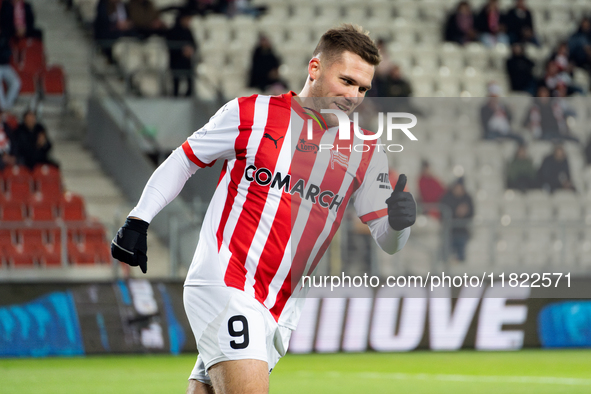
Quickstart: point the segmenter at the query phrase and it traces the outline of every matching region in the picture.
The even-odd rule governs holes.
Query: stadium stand
[[[505,188],[505,165],[514,156],[515,142],[482,141],[478,113],[489,82],[494,80],[508,96],[507,105],[513,110],[512,129],[526,139],[535,169],[552,149],[551,142],[534,140],[522,126],[523,115],[531,103],[525,93],[512,93],[505,67],[512,50],[505,43],[487,47],[476,41],[463,45],[442,41],[442,27],[456,3],[440,0],[321,1],[252,0],[252,6],[267,6],[267,12],[258,18],[247,15],[228,16],[216,13],[193,17],[191,28],[199,49],[199,57],[195,58],[195,95],[198,102],[212,102],[219,99],[220,92],[225,99],[259,92],[247,87],[252,53],[260,31],[269,36],[282,62],[278,73],[291,89],[298,90],[307,76],[302,72],[321,33],[340,22],[357,22],[369,29],[373,38],[384,38],[392,62],[398,64],[411,85],[418,107],[425,112],[417,127],[421,147],[404,146],[407,155],[392,158],[391,164],[397,171],[406,173],[411,181],[408,187],[416,195],[421,160],[429,159],[435,175],[446,185],[463,176],[467,190],[474,197],[475,213],[466,261],[467,266],[497,262],[501,266],[521,264],[523,269],[561,263],[584,271],[589,268],[590,235],[584,227],[591,224],[591,208],[587,201],[591,191],[591,169],[585,163],[581,146],[567,141],[565,147],[575,192],[558,191],[551,195],[541,189],[523,192]],[[160,36],[144,40],[125,36],[113,45],[113,59],[120,74],[131,88],[122,93],[160,99],[172,93],[167,44]],[[540,77],[552,52],[577,29],[581,16],[591,13],[591,2],[579,0],[561,1],[528,1],[540,46],[525,44],[525,53],[535,63],[534,74]],[[3,179],[5,191],[17,190],[16,199],[4,197],[2,208],[3,220],[17,220],[28,223],[35,218],[58,214],[56,221],[86,221],[82,200],[72,196],[61,199],[57,207],[49,209],[35,200],[37,192],[53,194],[59,189],[54,180],[29,179],[12,184],[7,174]],[[396,259],[401,270],[413,270],[418,260],[433,263],[443,247],[443,225],[432,216],[419,216],[408,250]],[[72,230],[67,248],[72,265],[87,260],[100,260],[105,252],[86,242],[87,236],[78,230]],[[566,120],[572,132],[584,144],[591,138],[588,124],[591,114],[588,99],[576,97],[569,101],[577,113]],[[74,0],[72,4],[84,28],[90,29],[96,15],[97,0]],[[39,76],[52,74],[51,83],[43,81],[45,96],[65,94],[63,73],[45,65]],[[17,64],[23,73],[31,71],[26,59],[44,59],[37,42],[31,41],[25,52],[32,51]],[[45,243],[53,247],[51,257],[29,261],[25,252],[14,254],[19,263],[53,264],[59,244]],[[574,68],[574,81],[587,92],[590,77],[580,68]],[[20,246],[18,232],[10,230],[2,236],[1,245]],[[158,9],[183,6],[184,0],[154,0]],[[162,19],[169,28],[174,22],[174,11],[162,13]],[[485,5],[485,0],[472,0],[472,9],[478,11]],[[502,0],[499,7],[505,11],[513,6],[513,0]],[[29,185],[29,193],[19,182]]]
[[[49,165],[39,165],[32,172],[22,166],[14,166],[3,170],[1,179],[4,186],[0,194],[0,258],[3,268],[10,269],[20,267],[60,267],[72,264],[110,264],[111,260],[105,228],[97,219],[87,218],[82,197],[62,190],[59,169]],[[61,253],[63,232],[67,232],[67,260],[63,262]]]

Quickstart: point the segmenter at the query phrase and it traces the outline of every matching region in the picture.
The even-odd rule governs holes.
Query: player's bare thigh
[[[215,394],[215,393],[212,386],[203,383],[194,379],[189,379],[189,385],[187,389],[186,394]]]
[[[216,394],[267,394],[269,391],[269,375],[267,362],[259,360],[248,359],[242,360],[234,360],[221,362],[216,364],[209,368],[208,373],[211,379]]]

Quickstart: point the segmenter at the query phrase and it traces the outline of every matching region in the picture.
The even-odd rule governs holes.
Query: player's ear
[[[317,80],[320,74],[320,61],[318,57],[313,57],[309,62],[308,67],[308,71],[309,77],[311,81]]]

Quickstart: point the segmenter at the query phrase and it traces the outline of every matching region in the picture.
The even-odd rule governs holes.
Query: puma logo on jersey
[[[307,184],[302,178],[293,183],[290,174],[282,175],[280,171],[274,174],[267,168],[258,168],[253,165],[249,165],[245,170],[244,176],[247,181],[251,182],[255,181],[258,185],[265,186],[269,186],[290,194],[294,195],[295,193],[299,194],[302,200],[309,200],[314,204],[318,204],[322,207],[337,211],[344,200],[344,196],[339,198],[339,195],[329,190],[321,190],[319,186],[311,183]]]
[[[274,139],[269,133],[265,133],[263,137],[272,140],[274,143],[276,148],[278,147],[277,144],[277,143],[280,139],[285,138],[282,136],[277,139]]]

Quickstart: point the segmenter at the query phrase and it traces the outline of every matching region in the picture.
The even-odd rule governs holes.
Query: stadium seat
[[[81,242],[85,244],[98,244],[106,242],[106,234],[105,229],[102,225],[98,224],[88,227],[82,227],[79,231],[81,238]]]
[[[40,262],[42,266],[47,267],[61,267],[63,266],[60,252],[60,248],[56,250],[48,251],[43,252],[39,257]]]
[[[142,45],[140,42],[134,39],[125,38],[117,40],[113,46],[112,52],[114,57],[124,74],[128,76],[131,75],[142,68],[144,64]]]
[[[474,209],[475,213],[475,220],[482,222],[486,222],[497,221],[499,218],[499,211],[498,206],[496,202],[491,200],[485,201],[476,201]]]
[[[85,207],[83,198],[79,195],[70,192],[64,193],[64,195],[60,205],[61,217],[64,221],[80,221],[85,219]]]
[[[39,191],[30,197],[28,204],[29,214],[29,218],[34,221],[52,221],[58,216],[57,214],[58,204],[56,200],[44,199],[44,195]]]
[[[35,167],[33,171],[33,178],[36,190],[44,194],[44,198],[59,199],[62,193],[61,176],[58,168],[54,166],[46,164],[43,164]]]
[[[160,72],[154,71],[144,70],[140,70],[134,74],[132,78],[134,86],[136,86],[142,96],[147,97],[156,97],[161,95],[163,91],[163,76]]]
[[[526,205],[524,199],[516,199],[508,201],[504,201],[502,205],[502,212],[504,215],[508,215],[512,223],[516,221],[521,221],[525,220],[527,216],[526,213]]]
[[[66,94],[66,84],[65,73],[62,67],[58,65],[53,65],[46,68],[40,75],[40,84],[42,93],[44,98],[60,99],[64,99]]]
[[[166,42],[162,39],[157,37],[152,37],[146,41],[143,46],[143,54],[145,63],[144,66],[148,69],[154,71],[165,72],[169,66],[169,53]]]
[[[412,51],[413,55],[412,57],[413,65],[421,67],[425,73],[429,74],[437,72],[440,66],[439,59],[437,55],[427,48],[423,50],[417,49]],[[408,53],[407,56],[410,57]]]
[[[495,266],[501,267],[504,269],[514,271],[518,270],[518,268],[521,262],[521,255],[519,250],[511,250],[507,249],[507,245],[506,241],[502,240],[497,242],[496,246],[495,255]]]
[[[532,221],[543,221],[552,220],[554,212],[551,203],[544,201],[538,201],[536,202],[532,202],[528,204],[528,218]]]
[[[44,248],[44,239],[45,235],[43,230],[36,228],[22,228],[17,231],[19,242],[23,247],[29,251],[33,251],[37,252]]]
[[[308,24],[318,16],[317,13],[316,7],[311,4],[300,4],[294,3],[294,7],[292,9],[292,14],[290,15],[290,19],[297,22],[302,25]],[[280,12],[285,12],[286,10],[282,9],[276,11]],[[305,28],[300,30],[306,30]]]
[[[21,88],[19,94],[19,98],[31,98],[37,95],[37,82],[38,80],[35,74],[32,74],[26,71],[21,70],[17,70],[17,73],[21,82]]]
[[[40,254],[40,261],[43,266],[52,267],[62,267],[62,259],[61,252],[62,248],[61,237],[61,229],[51,229],[46,232],[46,238],[44,241],[44,246],[43,253]]]
[[[14,235],[13,231],[6,229],[0,229],[0,250],[11,249],[15,242],[14,241]]]
[[[18,268],[29,268],[35,266],[37,261],[35,254],[27,250],[21,246],[15,246],[9,249],[7,254],[8,262],[11,267]]]
[[[218,15],[214,14],[209,16],[203,20],[205,27],[205,40],[204,44],[208,43],[209,45],[214,46],[218,46],[219,49],[226,45],[231,41],[230,38],[231,31],[227,28],[228,18],[224,15]],[[286,19],[278,19],[284,21]]]
[[[78,3],[77,6],[78,13],[82,22],[89,25],[93,23],[96,18],[96,13],[98,0],[74,0],[75,3]]]
[[[43,43],[38,39],[26,39],[25,44],[21,52],[18,67],[18,71],[23,71],[31,75],[36,76],[45,69],[46,64]]]
[[[32,190],[33,178],[30,172],[26,167],[20,166],[12,166],[12,167],[4,169],[3,174],[8,194],[11,200],[25,202],[29,197]]]
[[[83,244],[77,244],[69,243],[68,246],[68,258],[71,263],[77,265],[92,265],[96,262],[94,253],[90,252],[86,248]]]
[[[0,220],[8,222],[23,221],[26,216],[25,206],[22,202],[18,201],[7,201],[0,206]]]
[[[358,2],[356,3],[345,7],[345,14],[343,19],[347,21],[354,22],[367,20],[367,19],[371,14],[366,3],[362,2]]]
[[[367,26],[371,26],[370,32],[373,37],[379,37],[379,35],[375,35],[375,26],[386,25],[391,23],[392,19],[397,16],[395,11],[391,2],[387,1],[382,2],[377,2],[369,8],[370,15],[367,20]]]
[[[319,14],[318,18],[323,20],[333,25],[338,21],[342,20],[342,8],[340,5],[340,3],[334,0],[330,0],[326,1],[318,2],[318,6],[317,9]]]
[[[478,43],[470,43],[466,45],[465,60],[468,65],[480,70],[484,71],[489,68],[489,58],[487,50],[482,44]]]

